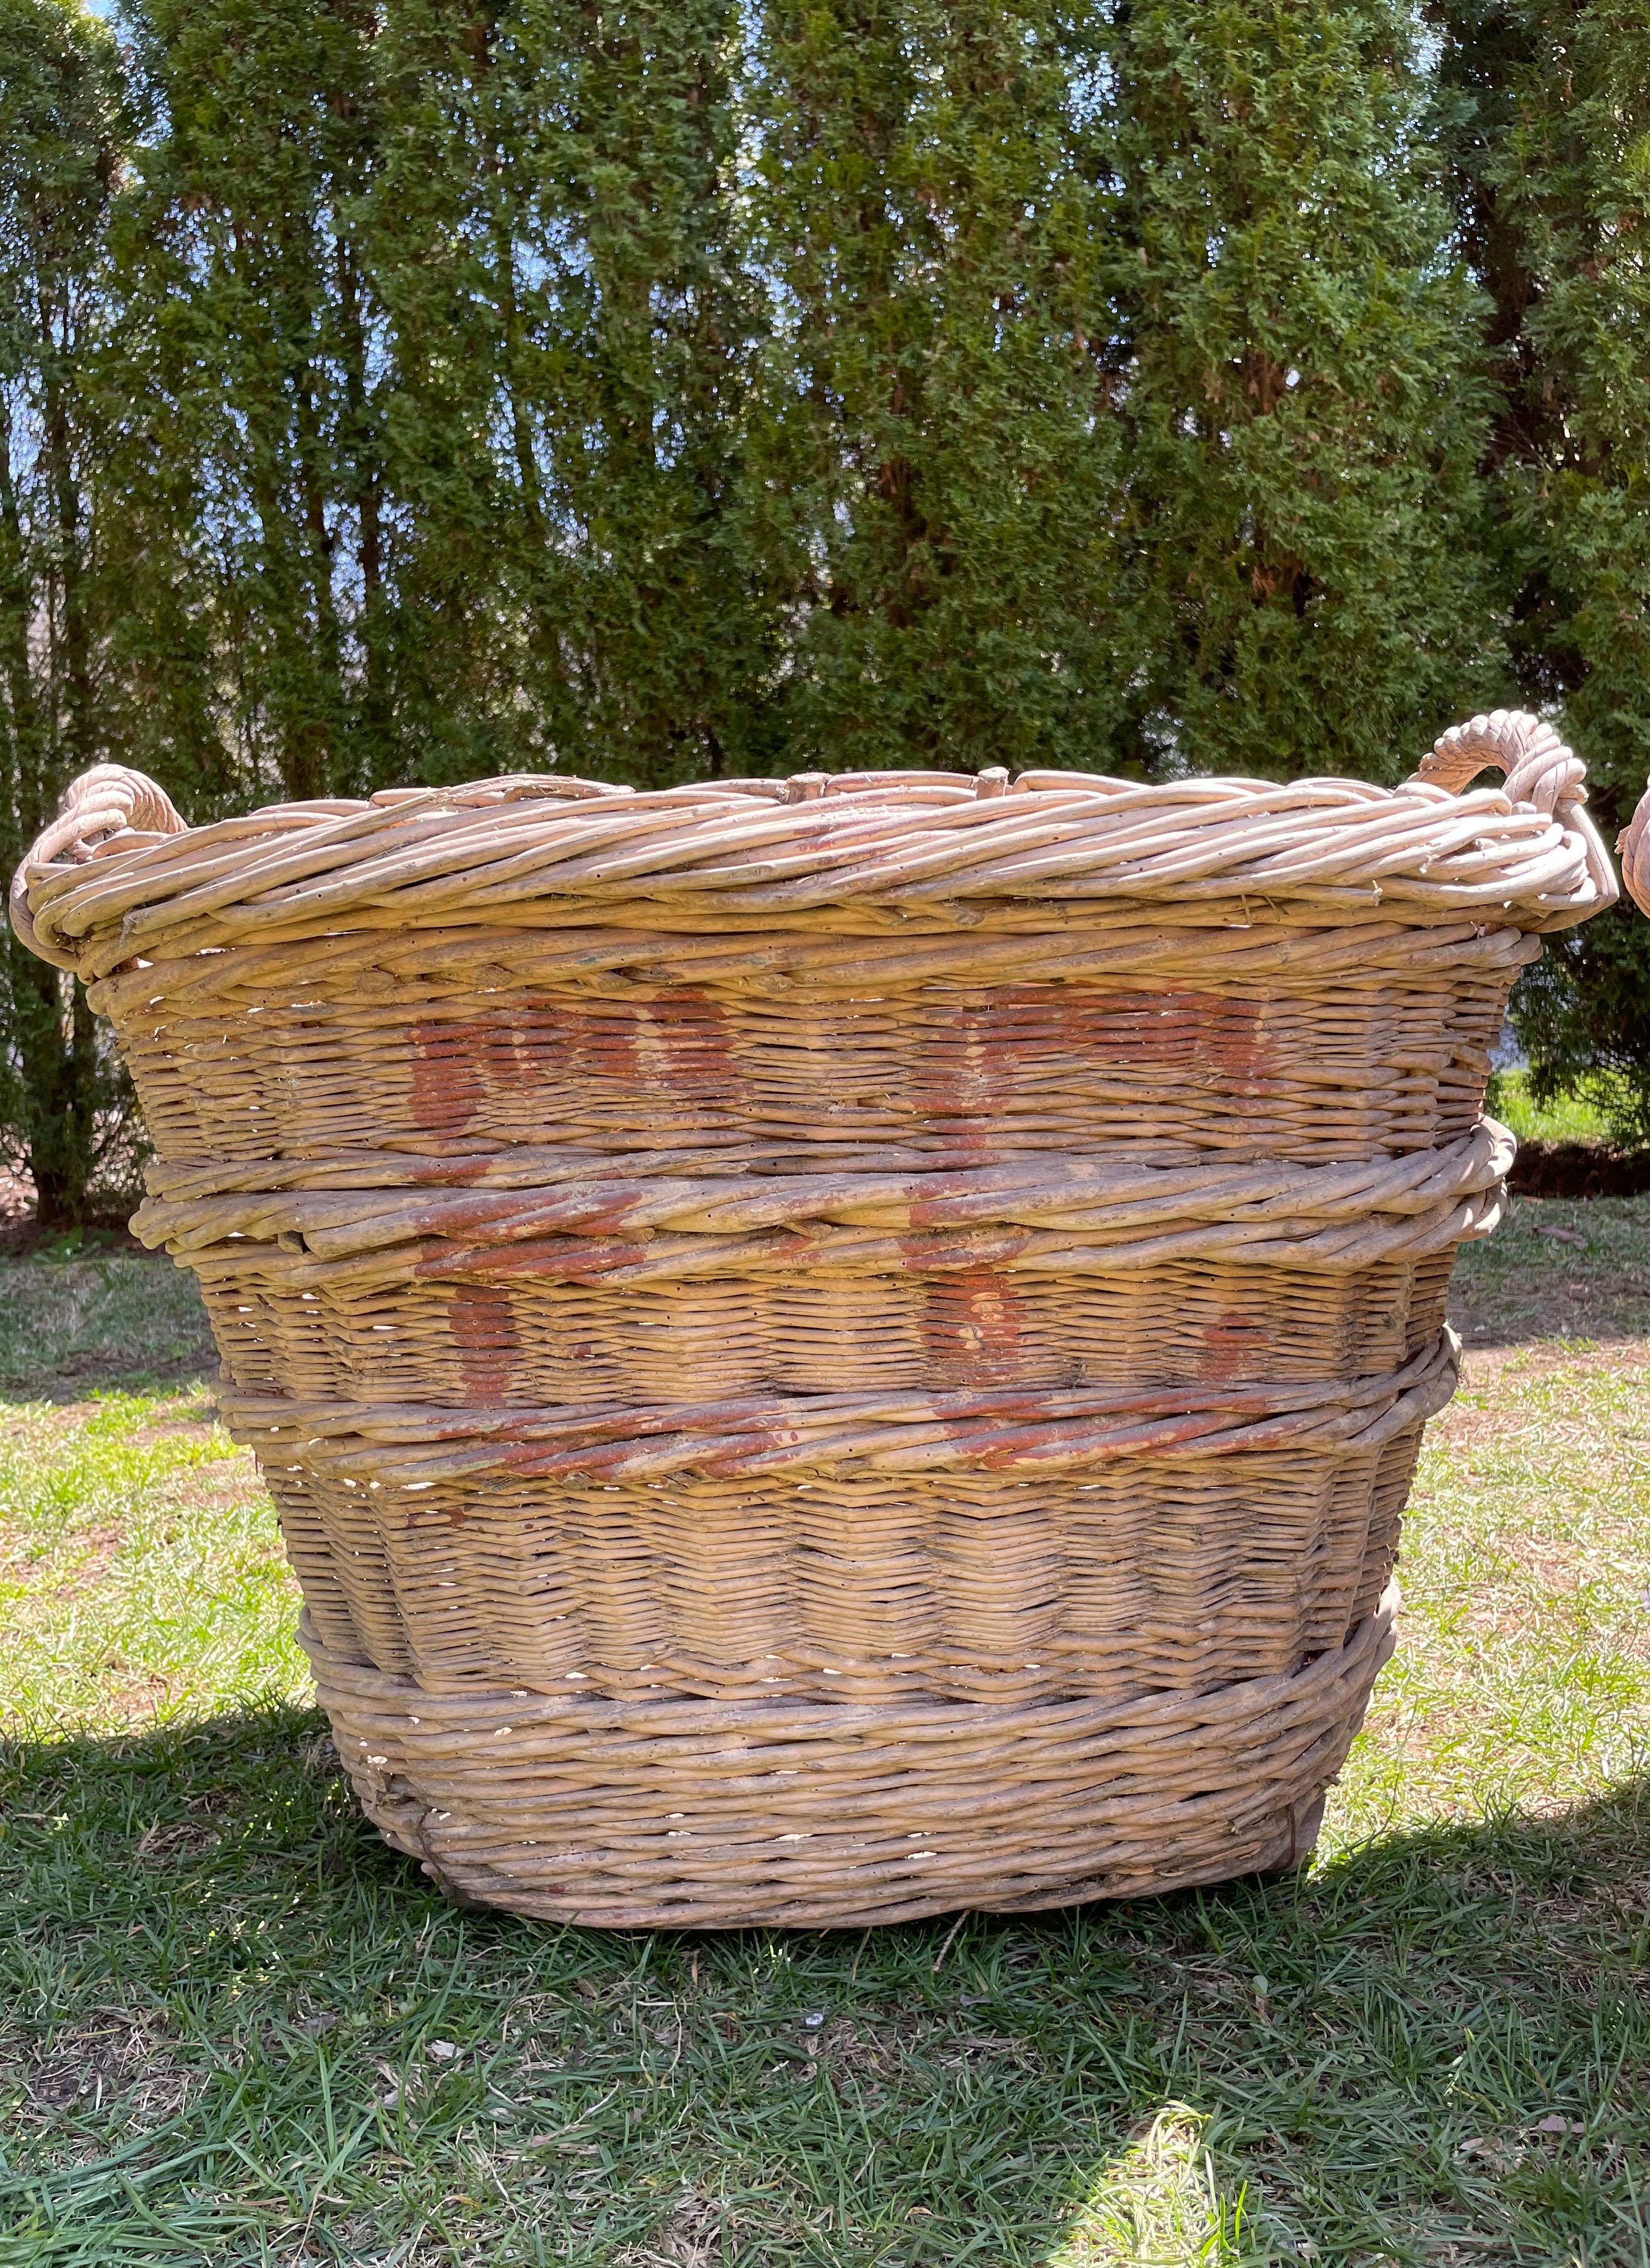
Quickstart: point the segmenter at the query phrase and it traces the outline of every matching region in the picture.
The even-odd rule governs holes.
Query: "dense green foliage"
[[[1499,407],[1481,479],[1484,549],[1508,608],[1510,658],[1527,701],[1556,707],[1588,761],[1593,799],[1609,837],[1628,819],[1650,766],[1650,17],[1631,0],[1530,0],[1497,7],[1451,4],[1440,70],[1445,133],[1466,251],[1493,303],[1487,334]],[[1622,1137],[1650,1144],[1650,931],[1629,907],[1579,931],[1519,998],[1519,1021],[1546,1092],[1590,1079]]]
[[[4,847],[14,853],[66,777],[101,755],[140,763],[197,817],[251,799],[553,765],[648,784],[742,771],[934,762],[1399,776],[1443,722],[1514,696],[1561,710],[1602,781],[1606,821],[1624,816],[1650,739],[1645,283],[1635,236],[1650,192],[1650,35],[1630,6],[1443,4],[1430,33],[1396,0],[129,0],[120,47],[70,0],[0,0],[5,515],[0,608]],[[122,1110],[85,1012],[13,954],[0,1008],[0,1116],[61,1211],[78,1209]],[[1620,1058],[1617,1101],[1650,1092],[1643,935],[1624,918],[1587,932],[1524,1011],[1540,1079]]]
[[[111,314],[109,227],[117,171],[131,125],[114,42],[100,27],[30,0],[0,0],[0,852],[8,875],[55,804],[63,782],[98,760],[118,733],[126,690],[108,657],[120,613],[105,548],[116,498],[99,477],[105,449],[95,370]],[[43,1226],[79,1214],[93,1181],[130,1179],[129,1088],[78,987],[26,953],[7,930],[0,953],[0,1164],[33,1174]]]

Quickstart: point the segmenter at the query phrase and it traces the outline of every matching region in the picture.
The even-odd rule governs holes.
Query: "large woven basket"
[[[1023,1908],[1219,1880],[1300,1856],[1390,1642],[1395,1544],[1422,1427],[1456,1376],[1442,1305],[1455,1245],[1494,1225],[1512,1143],[1478,1108],[1509,986],[1540,942],[1615,895],[1573,757],[1533,718],[1497,713],[1447,733],[1407,785],[911,773],[715,783],[642,795],[553,776],[283,806],[191,831],[140,777],[105,768],[81,780],[18,876],[11,918],[37,953],[87,979],[135,1073],[158,1153],[136,1232],[197,1270],[223,1357],[225,1418],[260,1455],[306,1599],[303,1634],[343,1756],[371,1817],[458,1896],[602,1924],[865,1923],[956,1907]]]

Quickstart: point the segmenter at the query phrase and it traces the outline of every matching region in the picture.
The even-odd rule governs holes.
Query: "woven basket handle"
[[[1620,891],[1606,847],[1587,811],[1586,766],[1549,723],[1529,712],[1501,711],[1479,714],[1442,733],[1415,776],[1459,795],[1487,765],[1501,769],[1509,801],[1534,806],[1579,834],[1586,845],[1588,873],[1602,906],[1614,902]]]
[[[1623,882],[1638,908],[1650,917],[1650,787],[1646,788],[1632,818],[1617,840],[1617,852],[1621,861]]]
[[[28,909],[27,886],[42,867],[64,858],[74,864],[85,863],[104,844],[129,832],[154,838],[185,832],[186,824],[163,790],[144,774],[117,765],[97,765],[75,779],[64,792],[56,817],[46,827],[19,865],[10,887],[9,914],[13,932],[29,950],[58,968],[74,970],[76,961],[38,938]]]

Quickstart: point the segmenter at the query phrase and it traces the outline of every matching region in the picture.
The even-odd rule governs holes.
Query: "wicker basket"
[[[1455,1244],[1494,1226],[1512,1143],[1477,1112],[1509,986],[1540,942],[1615,895],[1574,759],[1536,719],[1498,713],[1448,733],[1406,786],[916,773],[719,783],[641,795],[549,776],[284,806],[189,832],[150,782],[106,767],[77,783],[13,887],[13,924],[37,953],[85,976],[134,1070],[158,1153],[136,1232],[198,1272],[223,1357],[225,1418],[258,1451],[306,1598],[304,1637],[345,1761],[372,1819],[459,1896],[607,1924],[863,1923],[967,1905],[1020,1908],[1213,1881],[1300,1857],[1390,1642],[1392,1560],[1421,1428],[1455,1381],[1443,1302]]]

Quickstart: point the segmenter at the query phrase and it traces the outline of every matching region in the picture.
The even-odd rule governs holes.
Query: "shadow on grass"
[[[1650,1784],[1565,1815],[1399,1834],[1330,1860],[1304,1880],[1023,1918],[979,1917],[866,1933],[619,1935],[452,1910],[359,1819],[316,1714],[278,1705],[124,1738],[12,1745],[0,1755],[5,2162],[0,2179],[3,2268],[321,2260],[387,2263],[951,2264],[1292,2261],[1645,2263],[1650,2139]]]
[[[90,1256],[0,1262],[0,1403],[77,1400],[100,1389],[154,1390],[217,1374],[217,1359],[194,1278],[162,1258],[114,1251]]]
[[[1492,1236],[1459,1248],[1448,1310],[1469,1351],[1545,1339],[1590,1339],[1604,1342],[1650,1338],[1650,1197],[1566,1201],[1519,1197],[1511,1202],[1504,1222]]]

